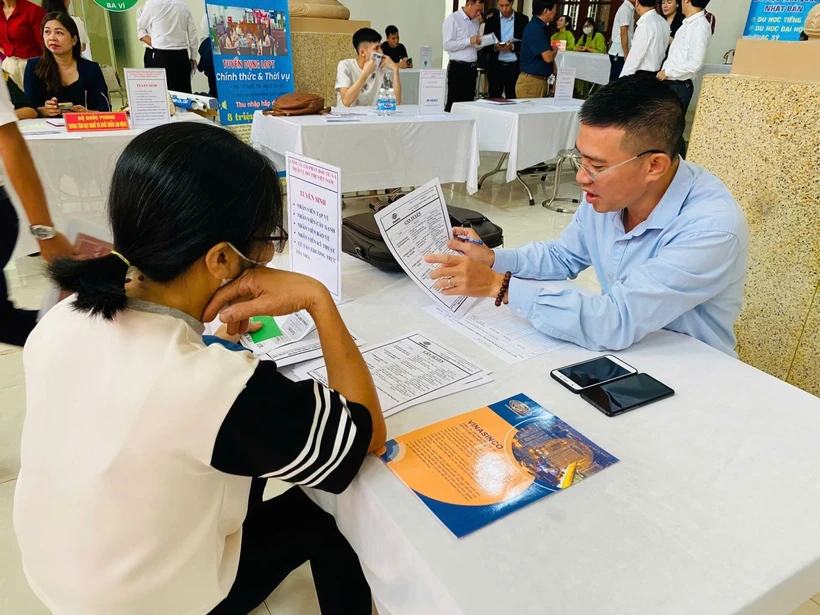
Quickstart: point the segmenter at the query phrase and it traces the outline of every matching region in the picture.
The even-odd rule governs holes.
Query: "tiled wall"
[[[751,229],[750,263],[742,314],[736,326],[739,356],[742,360],[820,397],[820,296],[817,291],[820,286],[820,83],[797,83],[736,76],[705,76],[692,131],[688,158],[712,172],[724,182],[744,209]]]

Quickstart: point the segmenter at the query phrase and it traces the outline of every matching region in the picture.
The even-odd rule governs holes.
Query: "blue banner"
[[[293,69],[288,6],[287,0],[231,0],[231,5],[206,4],[220,110],[220,119],[223,126],[239,127],[245,123],[249,129],[255,111],[271,108],[275,99],[284,94],[293,92]]]
[[[752,0],[744,32],[744,38],[758,38],[787,41],[798,41],[809,12],[820,0]]]

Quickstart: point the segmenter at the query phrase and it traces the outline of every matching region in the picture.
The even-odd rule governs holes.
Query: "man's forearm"
[[[628,30],[624,31],[624,28],[622,27],[620,35],[621,40],[621,44],[624,54],[625,59],[629,53],[629,43]]]
[[[4,162],[7,174],[22,204],[31,225],[38,225],[53,226],[53,222],[49,212],[44,191],[28,148],[16,125],[12,123],[0,127],[0,157]]]

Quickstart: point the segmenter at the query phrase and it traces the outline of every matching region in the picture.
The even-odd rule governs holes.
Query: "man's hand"
[[[667,74],[666,76],[665,70],[661,70],[661,71],[657,73],[657,79],[660,81],[665,81],[667,78]]]
[[[227,334],[232,335],[248,332],[248,319],[253,316],[265,315],[276,316],[291,314],[304,309],[310,313],[328,301],[332,302],[329,292],[320,282],[308,276],[291,272],[266,268],[249,269],[234,281],[217,291],[203,313],[203,322],[210,322],[219,316],[221,321],[228,325]]]
[[[40,252],[41,256],[49,263],[59,258],[71,258],[77,255],[77,251],[69,242],[63,234],[57,233],[52,239],[44,240],[38,240]]]
[[[192,68],[192,71],[196,71],[198,66],[198,65],[197,61],[192,59],[193,60],[190,60]]]
[[[476,260],[489,267],[493,266],[495,259],[495,252],[490,248],[485,245],[479,245],[469,242],[457,239],[461,235],[480,242],[480,237],[472,228],[453,227],[453,234],[455,239],[449,241],[447,247],[460,253],[469,258]]]
[[[475,46],[477,46],[481,44],[481,34],[477,34],[470,38],[470,43]]]
[[[399,68],[402,69],[408,68],[408,63],[406,58],[405,58],[401,60],[398,65]]]
[[[450,295],[474,297],[497,297],[503,284],[504,275],[494,271],[488,266],[474,259],[463,256],[443,254],[435,254],[424,257],[427,263],[441,264],[439,268],[431,272],[430,278],[436,281],[435,286],[444,295]]]
[[[369,76],[375,72],[377,67],[375,61],[369,58],[365,63],[362,69],[362,75]]]

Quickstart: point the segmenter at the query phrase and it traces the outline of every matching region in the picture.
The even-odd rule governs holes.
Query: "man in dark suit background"
[[[493,49],[488,71],[489,91],[489,98],[499,98],[503,96],[508,99],[515,99],[515,88],[520,70],[519,65],[519,60],[523,31],[529,20],[524,14],[514,11],[512,5],[512,0],[499,0],[497,4],[498,13],[486,21],[484,34],[494,33],[499,42]],[[518,42],[509,42],[515,38]],[[500,44],[507,42],[507,46]]]

